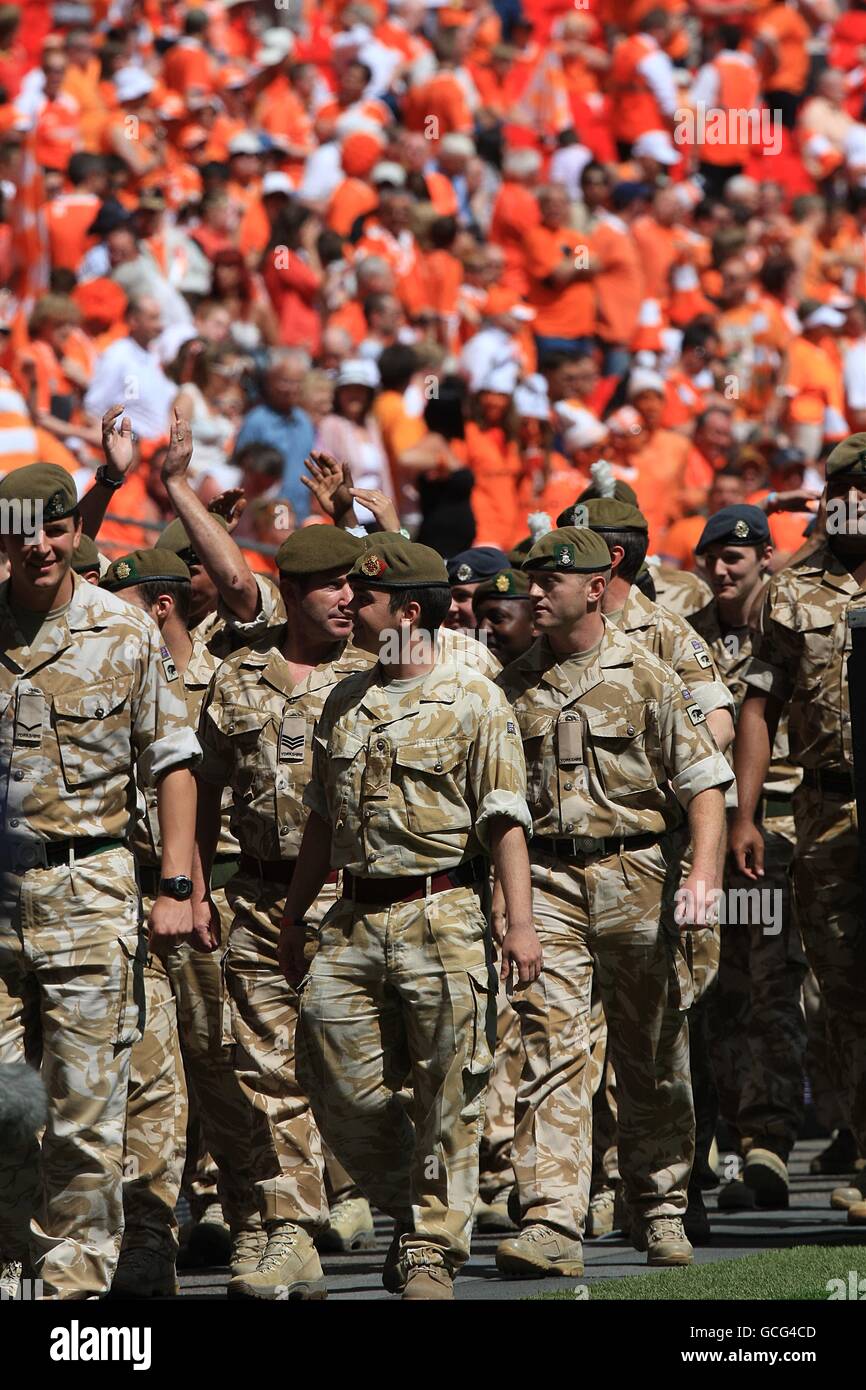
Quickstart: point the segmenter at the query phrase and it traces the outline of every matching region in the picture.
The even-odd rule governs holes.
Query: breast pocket
[[[554,744],[555,715],[526,716],[519,719],[521,735],[523,740],[527,774],[527,800],[534,819],[538,820],[553,809],[557,774]]]
[[[471,812],[465,798],[466,768],[468,753],[468,740],[455,738],[447,740],[418,741],[401,745],[395,752],[395,775],[403,795],[407,824],[415,833],[437,836],[443,832],[464,833],[470,829],[472,822]]]
[[[214,710],[221,731],[229,745],[232,782],[235,794],[240,800],[248,800],[274,791],[275,769],[274,739],[270,736],[272,722],[265,711],[235,704],[227,704]]]
[[[53,698],[53,723],[58,742],[64,777],[68,786],[83,786],[100,781],[107,776],[119,773],[131,767],[130,720],[128,706],[129,690],[118,682],[105,682],[56,694]]]
[[[643,706],[588,715],[587,758],[609,799],[619,801],[624,798],[638,796],[656,788],[658,784],[656,773],[648,755],[648,744],[652,739],[652,731],[647,727],[646,710]]]
[[[335,844],[339,842],[341,833],[346,826],[351,806],[357,811],[360,799],[360,781],[363,759],[359,756],[366,745],[361,738],[344,729],[334,728],[331,732],[327,747],[329,777],[326,791],[333,814]]]
[[[801,654],[799,667],[796,677],[797,686],[802,690],[825,699],[831,692],[831,688],[840,684],[828,681],[828,670],[835,664],[843,661],[846,643],[846,631],[843,618],[842,623],[824,622],[820,623],[814,622],[800,629]]]

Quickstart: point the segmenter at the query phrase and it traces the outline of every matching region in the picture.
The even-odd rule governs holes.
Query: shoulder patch
[[[699,705],[696,703],[687,706],[687,712],[692,723],[695,725],[705,722],[706,717]]]
[[[516,726],[514,722],[510,720],[508,720],[506,725],[506,729],[509,734],[516,734]]]
[[[178,672],[172,657],[167,647],[163,644],[160,648],[160,655],[166,680],[170,682],[178,679]]]

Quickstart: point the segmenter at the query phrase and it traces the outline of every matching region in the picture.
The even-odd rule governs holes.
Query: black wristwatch
[[[117,480],[113,480],[107,476],[107,464],[103,463],[96,469],[95,476],[95,480],[102,486],[114,492],[121,487],[125,480],[124,476]]]
[[[191,878],[185,875],[177,875],[169,878],[161,878],[159,884],[159,896],[165,896],[180,901],[186,901],[192,896],[193,884]]]

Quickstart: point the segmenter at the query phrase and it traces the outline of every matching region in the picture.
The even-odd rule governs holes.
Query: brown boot
[[[404,1300],[449,1301],[454,1300],[453,1277],[446,1265],[441,1251],[435,1247],[412,1247],[402,1252],[401,1263],[405,1269],[406,1275],[402,1296]]]

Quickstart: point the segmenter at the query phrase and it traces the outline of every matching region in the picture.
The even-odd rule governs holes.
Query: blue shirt
[[[308,414],[297,407],[288,414],[278,412],[265,404],[259,404],[248,413],[236,440],[234,452],[238,453],[249,444],[263,444],[276,448],[283,457],[283,475],[280,495],[291,503],[300,524],[311,512],[311,495],[300,481],[304,468],[304,462],[314,445],[314,429]]]

